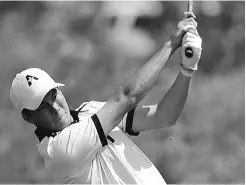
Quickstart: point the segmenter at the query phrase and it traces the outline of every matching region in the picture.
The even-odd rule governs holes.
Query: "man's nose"
[[[49,104],[52,110],[52,114],[54,115],[58,114],[60,110],[60,106],[55,102],[51,102],[50,100]]]
[[[52,114],[58,114],[60,110],[60,106],[55,102],[53,103],[54,113]]]

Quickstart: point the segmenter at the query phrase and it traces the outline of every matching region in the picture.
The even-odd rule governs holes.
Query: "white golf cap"
[[[56,83],[50,76],[49,74],[42,70],[38,68],[29,68],[17,74],[12,83],[12,85],[10,91],[10,98],[15,108],[18,112],[20,112],[25,108],[31,110],[35,110],[38,108],[46,94],[52,89],[59,86],[64,86],[66,85],[60,83]]]

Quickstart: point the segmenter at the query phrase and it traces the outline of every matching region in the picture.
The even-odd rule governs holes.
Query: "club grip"
[[[192,58],[193,56],[193,52],[191,47],[187,47],[185,50],[185,56],[188,58]]]

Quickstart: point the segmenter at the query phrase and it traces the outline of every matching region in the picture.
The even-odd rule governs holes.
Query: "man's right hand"
[[[182,43],[182,39],[186,32],[192,27],[197,27],[197,23],[194,18],[195,18],[195,15],[191,12],[185,12],[184,15],[184,19],[179,22],[176,29],[172,34],[170,38],[172,50],[175,51],[180,47],[181,47]],[[190,18],[186,18],[188,15],[189,13]]]

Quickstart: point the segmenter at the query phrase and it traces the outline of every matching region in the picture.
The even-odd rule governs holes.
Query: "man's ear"
[[[29,116],[23,115],[22,114],[23,119],[29,123],[31,123],[31,118]]]
[[[30,110],[24,109],[23,108],[22,115],[23,119],[29,123],[33,124],[32,123],[32,114]]]

